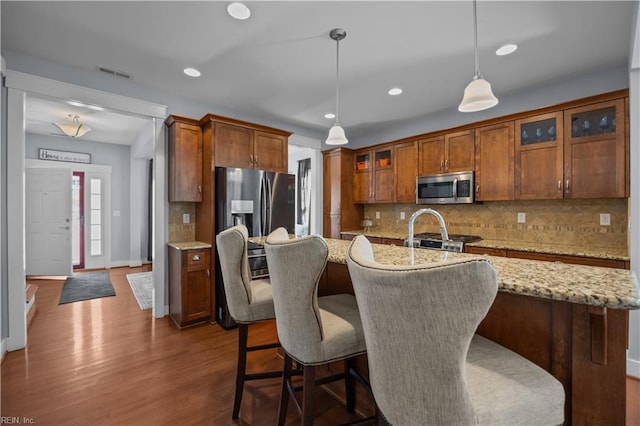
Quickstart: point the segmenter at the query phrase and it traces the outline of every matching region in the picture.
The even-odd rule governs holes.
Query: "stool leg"
[[[289,385],[291,380],[292,372],[292,359],[285,351],[284,355],[284,359],[283,374],[282,380],[280,402],[278,410],[278,426],[284,426],[285,424],[289,398]]]
[[[248,339],[248,324],[238,324],[239,327],[238,332],[238,360],[236,380],[236,387],[232,419],[238,419],[242,396],[246,370],[247,347]]]
[[[303,371],[303,406],[302,410],[303,422],[302,421],[303,426],[312,426],[314,421],[315,413],[315,366],[304,366]]]
[[[354,412],[355,406],[355,379],[350,372],[353,369],[355,369],[355,362],[354,358],[349,358],[344,360],[345,378],[345,387],[346,403],[347,411],[350,413]]]

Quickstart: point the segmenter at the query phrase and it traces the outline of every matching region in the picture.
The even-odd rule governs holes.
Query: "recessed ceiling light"
[[[67,101],[68,104],[72,106],[79,107],[86,107],[87,105],[81,102],[75,101]]]
[[[403,90],[399,88],[393,88],[388,91],[388,94],[394,96],[399,95],[403,93]]]
[[[335,114],[331,113],[328,113],[323,116],[327,119],[333,119],[335,118]]]
[[[93,105],[87,105],[88,108],[94,110],[99,111],[103,111],[106,109],[102,107],[101,106]]]
[[[249,18],[251,14],[250,10],[247,6],[242,3],[237,2],[233,2],[228,5],[227,10],[230,16],[238,20],[245,20]]]
[[[194,77],[200,77],[201,75],[200,71],[196,70],[198,69],[187,67],[189,68],[185,68],[183,71],[187,76]]]
[[[516,44],[505,44],[496,50],[496,55],[501,56],[509,55],[510,54],[514,52],[519,48]]]

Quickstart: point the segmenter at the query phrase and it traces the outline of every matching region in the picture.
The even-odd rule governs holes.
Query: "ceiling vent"
[[[97,70],[103,73],[116,77],[127,79],[131,79],[132,75],[122,71],[113,70],[102,66],[97,66]]]

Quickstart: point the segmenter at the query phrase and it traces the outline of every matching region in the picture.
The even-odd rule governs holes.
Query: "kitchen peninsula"
[[[497,271],[499,291],[492,307],[476,332],[526,357],[551,373],[563,384],[566,393],[565,424],[598,424],[625,425],[625,393],[628,310],[640,308],[640,291],[636,276],[629,270],[490,256],[486,256]],[[475,255],[373,244],[375,258],[380,263],[396,265],[455,261],[479,256]],[[329,249],[329,261],[319,288],[319,295],[353,291],[346,263],[346,254],[350,241],[326,239]]]

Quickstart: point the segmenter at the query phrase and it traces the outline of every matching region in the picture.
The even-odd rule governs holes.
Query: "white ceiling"
[[[128,2],[75,1],[71,2],[2,1],[2,48],[94,72],[98,65],[132,74],[131,82],[242,115],[286,124],[324,133],[333,123],[322,116],[335,109],[335,67],[336,43],[327,36],[331,28],[342,27],[348,35],[340,44],[340,122],[349,133],[365,132],[370,126],[420,116],[457,106],[474,70],[472,2],[466,1],[318,1],[246,1],[252,12],[250,20],[236,21],[226,14],[227,1],[185,2],[156,1]],[[630,1],[480,1],[477,6],[480,70],[499,96],[594,69],[628,63],[634,4]],[[28,131],[51,133],[56,131],[49,123],[70,113],[68,105],[61,107],[50,100],[28,101]],[[94,130],[87,135],[98,136],[103,114],[84,109],[76,112]],[[509,56],[499,57],[493,52],[506,42],[519,43],[519,51]],[[124,134],[114,138],[122,140],[135,120],[107,126]],[[203,75],[196,80],[181,73],[185,66],[197,67]],[[402,87],[406,93],[393,98],[386,93],[394,86]]]

